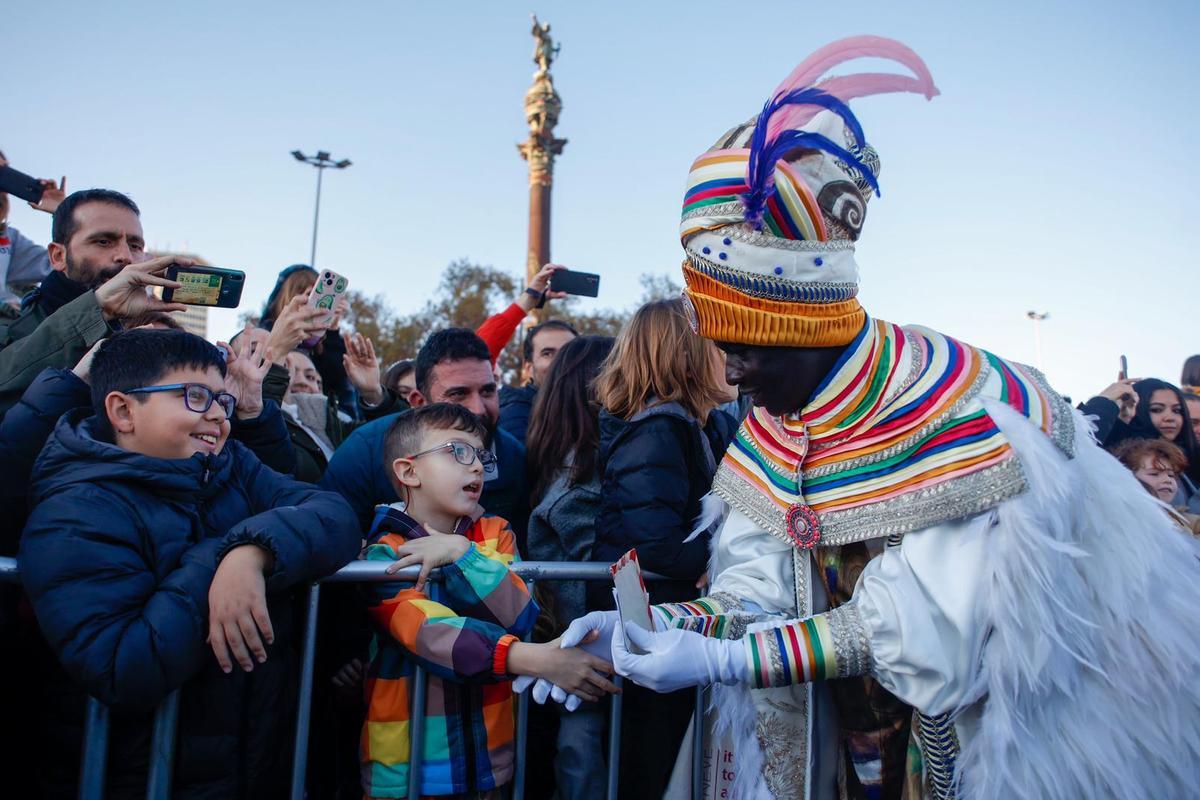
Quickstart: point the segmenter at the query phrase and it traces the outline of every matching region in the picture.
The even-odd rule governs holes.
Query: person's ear
[[[419,488],[421,484],[420,479],[415,470],[415,462],[409,458],[397,458],[392,463],[391,467],[394,475],[400,486],[411,488]]]
[[[416,408],[426,405],[428,401],[420,391],[419,389],[414,388],[409,393],[407,399],[411,407]]]
[[[520,381],[523,386],[532,380],[533,372],[533,366],[531,362],[523,362],[520,371]]]
[[[62,272],[66,271],[66,246],[60,243],[54,242],[50,242],[47,247],[49,259],[52,269]]]
[[[113,391],[108,394],[105,399],[105,412],[111,426],[115,432],[123,434],[132,434],[135,430],[133,404],[137,402],[124,393]]]

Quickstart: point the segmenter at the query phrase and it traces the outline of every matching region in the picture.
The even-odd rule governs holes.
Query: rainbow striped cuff
[[[736,603],[731,601],[727,596],[719,595],[715,595],[699,599],[690,602],[661,604],[651,607],[664,628],[683,627],[680,621],[688,618],[699,617],[716,617],[731,611]]]
[[[755,688],[771,688],[807,682],[862,675],[871,671],[872,662],[869,644],[856,607],[849,602],[833,611],[771,629],[750,633],[745,638],[748,664]]]

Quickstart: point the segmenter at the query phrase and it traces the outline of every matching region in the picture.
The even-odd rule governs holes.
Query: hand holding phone
[[[549,288],[553,291],[559,291],[574,295],[593,297],[598,296],[600,278],[598,274],[574,271],[566,269],[557,269],[550,278]]]
[[[167,268],[165,276],[180,285],[176,288],[163,288],[162,299],[166,302],[173,302],[191,305],[226,308],[238,308],[245,281],[245,273],[239,270],[196,265],[184,266],[173,264]]]
[[[35,205],[40,204],[45,188],[43,182],[33,177],[7,166],[0,166],[0,192],[5,192]]]
[[[307,302],[309,308],[327,310],[327,314],[321,318],[323,326],[328,329],[333,321],[336,313],[335,307],[339,299],[343,297],[348,290],[349,283],[348,279],[330,270],[326,269],[321,271],[316,282],[309,294]],[[321,340],[322,336],[316,336],[302,342],[303,347],[312,348]]]

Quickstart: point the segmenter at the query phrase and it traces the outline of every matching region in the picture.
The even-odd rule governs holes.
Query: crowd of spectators
[[[642,567],[669,578],[649,586],[652,603],[688,601],[704,588],[714,518],[707,500],[714,474],[748,406],[726,379],[723,352],[691,331],[680,300],[657,300],[638,309],[616,338],[588,335],[554,316],[553,264],[541,269],[509,306],[477,327],[431,330],[412,358],[381,366],[370,339],[307,302],[319,273],[304,263],[282,269],[257,321],[217,345],[183,331],[173,316],[186,306],[158,298],[169,264],[190,265],[185,257],[147,257],[139,208],[126,195],[103,188],[67,193],[65,180],[48,181],[37,209],[54,215],[45,248],[6,224],[9,199],[0,194],[0,429],[0,556],[18,556],[22,585],[0,596],[0,633],[7,649],[0,684],[8,712],[31,730],[2,755],[13,796],[58,798],[77,792],[86,696],[101,700],[112,712],[107,797],[139,796],[145,787],[153,709],[173,691],[181,690],[174,797],[282,797],[287,790],[299,660],[299,589],[358,558],[422,568],[420,580],[327,587],[319,621],[308,780],[310,798],[403,797],[408,784],[409,686],[416,664],[431,674],[420,782],[425,796],[500,797],[514,775],[512,678],[541,678],[575,695],[574,704],[533,706],[530,723],[538,742],[525,764],[530,797],[595,798],[603,796],[611,665],[582,648],[560,648],[558,638],[572,618],[614,605],[608,586],[578,581],[528,587],[509,567],[515,560],[612,562],[636,547]],[[1180,388],[1157,379],[1119,380],[1082,405],[1108,447],[1184,529],[1200,531],[1200,356],[1185,365]],[[693,691],[659,694],[627,684],[621,727],[621,798],[663,796],[695,706]],[[521,348],[519,385],[501,385],[495,363],[510,342]],[[534,308],[545,308],[543,322],[523,328]]]

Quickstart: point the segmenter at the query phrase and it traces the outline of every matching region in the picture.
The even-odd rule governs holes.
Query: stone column
[[[534,16],[532,32],[535,38],[534,62],[539,66],[533,77],[533,83],[525,95],[524,106],[530,134],[526,141],[517,145],[520,154],[528,162],[530,191],[527,260],[527,282],[546,263],[550,261],[551,200],[554,158],[562,152],[567,140],[555,138],[553,131],[562,108],[561,100],[553,84],[550,66],[559,49],[549,36],[550,24],[540,25]],[[541,319],[541,310],[534,310],[534,316]]]

